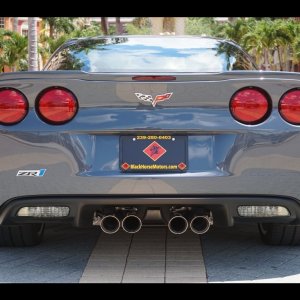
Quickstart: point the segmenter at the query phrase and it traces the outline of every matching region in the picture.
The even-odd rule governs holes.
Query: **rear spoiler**
[[[0,73],[0,81],[10,80],[31,79],[55,79],[59,78],[64,79],[78,79],[92,81],[133,81],[133,76],[150,75],[157,76],[168,75],[176,77],[176,81],[195,81],[199,80],[204,81],[218,81],[234,79],[241,79],[245,78],[252,79],[283,79],[300,80],[300,73],[296,72],[266,71],[231,71],[219,73],[92,73],[81,71],[46,71],[24,72]]]

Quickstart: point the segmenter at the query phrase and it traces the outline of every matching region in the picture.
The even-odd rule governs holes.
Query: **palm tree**
[[[14,71],[19,70],[22,64],[26,63],[27,53],[27,38],[19,34],[12,31],[1,30],[0,33],[0,69],[2,70],[4,66],[8,66]]]
[[[300,62],[300,38],[298,35],[293,42],[292,46],[293,54],[292,60],[294,64],[298,65],[297,67],[297,71],[300,72],[299,66]]]
[[[56,21],[56,17],[44,17],[43,19],[45,23],[49,25],[49,32],[50,38],[54,38],[54,30]]]
[[[140,29],[144,27],[150,26],[149,25],[150,21],[149,18],[145,17],[135,17],[132,22],[132,24]]]
[[[101,17],[101,29],[104,35],[108,35],[108,26],[107,17]]]
[[[255,19],[251,18],[247,20],[243,18],[237,18],[239,19],[234,18],[237,20],[225,24],[223,31],[226,37],[230,39],[243,46],[244,38],[244,37],[247,33],[252,32],[255,26]]]
[[[273,20],[274,32],[274,38],[273,42],[274,46],[277,51],[278,55],[280,70],[281,71],[283,71],[283,65],[282,56],[285,47],[289,47],[289,45],[293,42],[293,38],[294,38],[287,25],[287,21],[278,19],[274,21]]]
[[[285,46],[283,54],[284,54],[284,58],[286,62],[286,70],[291,70],[289,69],[290,61],[290,57],[291,55],[293,65],[294,64],[298,64],[300,63],[299,58],[299,46],[300,27],[300,23],[296,21],[293,19],[288,19],[285,24],[286,28],[286,29],[289,33],[292,39],[292,42],[288,45]],[[291,68],[293,69],[294,67],[292,64]]]
[[[270,70],[270,50],[275,48],[274,39],[276,36],[274,29],[273,22],[267,19],[262,19],[264,20],[257,21],[253,29],[244,35],[243,39],[243,43],[245,46],[246,50],[251,51],[251,50],[256,52],[257,63],[259,62],[259,58],[263,53],[264,63],[265,69]]]
[[[120,17],[116,17],[116,30],[117,34],[121,35],[122,33],[123,35],[123,28],[122,24],[120,20]]]
[[[2,29],[0,29],[0,72],[3,72],[4,66],[6,65],[7,59],[7,54],[5,50],[6,50],[7,46],[7,40],[5,36],[7,31]]]
[[[37,30],[37,18],[35,17],[29,17],[28,20],[28,61],[29,59],[28,70],[31,71],[38,71],[38,46],[37,39],[38,41]]]
[[[71,33],[75,28],[75,27],[73,23],[74,17],[44,17],[42,18],[45,23],[49,25],[49,34],[51,38],[52,38],[56,37],[54,36],[60,33]]]
[[[284,61],[288,61],[288,54],[290,46],[295,38],[299,33],[297,34],[294,32],[295,28],[294,22],[291,22],[291,20],[279,19],[272,20],[269,18],[264,18],[260,20],[251,20],[253,21],[252,25],[248,27],[249,31],[244,34],[241,38],[240,44],[245,47],[246,50],[255,55],[257,64],[258,64],[262,61],[266,69],[276,69],[275,60],[275,54],[278,53],[279,66],[280,70],[284,70]]]

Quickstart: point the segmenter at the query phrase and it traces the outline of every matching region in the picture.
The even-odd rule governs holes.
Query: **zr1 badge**
[[[46,171],[46,169],[41,169],[39,170],[20,170],[18,171],[16,176],[23,176],[36,177],[40,177],[44,176],[44,175]]]

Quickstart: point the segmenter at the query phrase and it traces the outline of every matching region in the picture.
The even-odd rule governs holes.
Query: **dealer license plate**
[[[186,172],[188,167],[187,150],[187,136],[167,135],[138,135],[132,136],[120,136],[120,169],[124,172],[137,172],[158,173],[156,172],[165,173],[178,173]]]

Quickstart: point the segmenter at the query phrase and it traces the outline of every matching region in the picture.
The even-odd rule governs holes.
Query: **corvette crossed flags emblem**
[[[151,102],[153,107],[155,107],[158,102],[161,102],[166,101],[170,99],[173,93],[167,93],[155,96],[154,100],[152,96],[153,95],[148,95],[140,93],[135,93],[136,97],[140,100],[147,102]]]

